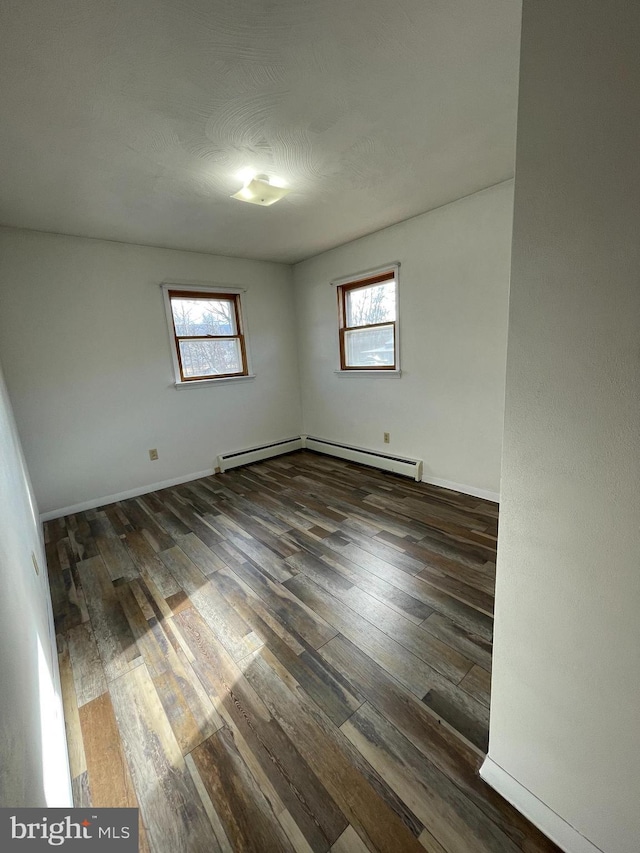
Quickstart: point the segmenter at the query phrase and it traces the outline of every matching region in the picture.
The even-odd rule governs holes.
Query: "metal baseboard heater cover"
[[[291,438],[260,446],[224,454],[218,456],[218,466],[221,474],[232,468],[256,462],[279,455],[302,449],[304,445],[301,436]]]
[[[413,478],[417,481],[422,480],[423,461],[395,456],[322,439],[303,435],[263,445],[219,455],[217,459],[220,473],[244,465],[305,448],[323,454],[333,456]]]
[[[309,450],[337,457],[387,471],[411,477],[418,481],[422,480],[423,461],[388,455],[380,452],[363,449],[309,436],[301,436],[305,447]]]

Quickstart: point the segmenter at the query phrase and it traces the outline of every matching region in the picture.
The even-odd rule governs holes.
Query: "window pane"
[[[179,342],[184,377],[211,376],[239,373],[243,372],[242,356],[239,340],[183,340]]]
[[[390,325],[372,329],[346,331],[344,336],[346,367],[370,367],[393,366],[395,362],[394,341],[394,327]]]
[[[236,335],[234,305],[232,300],[210,299],[194,299],[179,297],[171,297],[171,304],[177,336],[226,335]]]
[[[396,286],[395,279],[377,284],[346,291],[346,304],[347,326],[359,326],[392,321],[396,319]]]

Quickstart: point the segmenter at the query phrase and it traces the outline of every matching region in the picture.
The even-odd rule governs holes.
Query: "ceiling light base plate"
[[[237,193],[233,193],[231,197],[248,203],[256,204],[262,206],[269,206],[280,200],[290,192],[288,188],[277,186],[270,183],[268,179],[264,180],[262,176],[254,178],[243,186]]]

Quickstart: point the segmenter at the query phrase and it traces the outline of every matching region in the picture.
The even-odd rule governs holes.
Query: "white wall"
[[[504,446],[489,758],[515,779],[511,794],[527,789],[581,835],[567,834],[566,850],[585,850],[582,835],[607,853],[637,853],[640,842],[640,406],[640,110],[640,6],[622,0],[525,0],[518,136]],[[541,807],[538,812],[547,827],[555,822],[553,814]]]
[[[0,598],[0,807],[41,806],[67,806],[71,804],[70,784],[55,646],[52,635],[51,609],[44,552],[41,545],[37,509],[35,505],[3,378],[0,371],[0,586]],[[32,553],[39,564],[40,574],[35,574]]]
[[[301,423],[291,277],[289,266],[10,229],[0,229],[0,352],[39,506],[44,513],[213,468],[217,454],[300,433]],[[174,385],[168,332],[159,282],[167,279],[247,286],[243,306],[256,378],[219,385],[177,390]],[[149,448],[158,448],[159,461],[149,462]]]
[[[304,431],[310,435],[423,459],[426,480],[446,480],[482,492],[499,493],[513,182],[506,182],[300,263],[294,267],[298,319]],[[336,294],[330,280],[395,261],[400,260],[400,328],[402,376],[335,375],[338,360]],[[383,445],[384,432],[390,432],[391,444]]]

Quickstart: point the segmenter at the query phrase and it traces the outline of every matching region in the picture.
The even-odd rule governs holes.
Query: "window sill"
[[[391,370],[379,370],[375,369],[369,370],[340,370],[338,369],[333,372],[339,376],[345,377],[366,376],[377,376],[400,377],[402,373],[401,369]]]
[[[256,374],[250,374],[246,375],[196,380],[185,382],[178,381],[174,383],[176,389],[195,388],[239,381],[251,380],[256,378]]]

